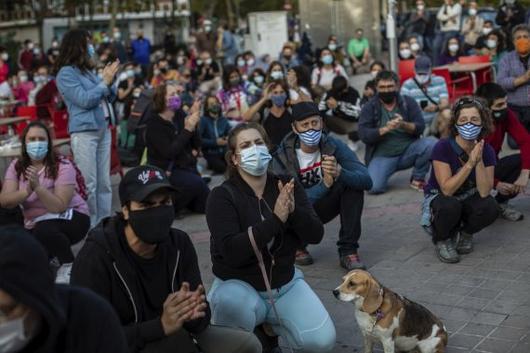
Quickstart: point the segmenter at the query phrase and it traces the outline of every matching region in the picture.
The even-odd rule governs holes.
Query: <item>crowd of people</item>
[[[530,177],[530,67],[530,28],[517,22],[523,11],[517,2],[504,0],[495,24],[480,19],[476,2],[467,3],[465,19],[462,4],[447,0],[435,15],[441,27],[432,40],[424,1],[419,0],[402,30],[407,39],[399,43],[399,54],[402,60],[414,60],[414,76],[405,80],[374,58],[360,28],[344,50],[332,34],[326,46],[309,56],[305,44],[285,43],[277,57],[257,57],[250,51],[241,51],[238,37],[225,26],[214,32],[212,22],[204,19],[187,47],[176,47],[170,40],[164,49],[155,49],[141,31],[127,44],[116,27],[110,35],[72,28],[44,54],[29,40],[24,43],[16,70],[10,71],[6,52],[0,50],[0,96],[21,106],[37,105],[37,119],[26,125],[20,135],[21,154],[8,165],[0,197],[0,269],[0,352],[53,352],[68,347],[77,352],[172,352],[177,345],[181,352],[281,352],[278,341],[280,335],[291,351],[332,352],[336,341],[334,321],[304,277],[301,267],[315,263],[308,246],[317,246],[324,238],[324,225],[339,216],[340,230],[337,239],[338,265],[347,270],[366,269],[360,256],[361,223],[365,194],[378,195],[389,192],[389,179],[399,170],[411,169],[410,187],[424,194],[420,224],[432,239],[436,255],[441,262],[454,263],[473,251],[474,235],[501,217],[516,222],[525,216],[507,203],[525,191]],[[456,57],[476,52],[487,53],[498,68],[495,80],[481,84],[473,95],[451,97],[445,78],[433,73],[434,66],[454,62]],[[194,245],[186,233],[172,227],[173,221],[190,212],[204,214],[211,234],[210,251],[214,281],[206,294]],[[132,164],[119,183],[120,210],[113,214],[110,172],[116,125],[125,142],[120,142],[120,156]],[[59,155],[53,143],[57,131],[52,118],[54,111],[66,111],[72,156]],[[365,71],[373,74],[361,93],[350,85],[349,75]],[[211,190],[206,169],[225,176],[224,182]],[[98,315],[101,326],[82,326],[80,315]],[[501,154],[506,136],[517,153]],[[100,339],[113,343],[104,348],[91,346]],[[364,148],[364,161],[357,157],[358,148]],[[83,245],[78,253],[71,251],[74,244]]]

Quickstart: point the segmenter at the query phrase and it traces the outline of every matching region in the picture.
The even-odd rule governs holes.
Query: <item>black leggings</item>
[[[521,161],[520,154],[514,154],[500,159],[495,167],[495,178],[502,182],[513,184],[519,176],[521,171]],[[498,193],[495,198],[499,203],[503,203],[508,201],[510,199],[514,198],[518,194],[510,195],[503,195]]]
[[[57,219],[38,222],[33,229],[33,233],[36,239],[40,241],[47,251],[50,258],[57,257],[61,264],[73,262],[74,257],[70,247],[82,240],[86,235],[90,226],[90,216],[74,211],[71,220],[63,220]]]
[[[454,197],[450,196],[438,195],[431,203],[431,207],[433,215],[433,220],[432,224],[434,232],[433,237],[433,242],[443,241],[454,237],[460,229],[467,233],[472,234],[478,232],[494,222],[498,216],[498,206],[494,198],[490,196],[483,198],[477,193],[461,201]]]
[[[221,174],[225,173],[227,166],[223,155],[221,154],[204,154],[204,158],[206,159],[208,166],[208,168],[212,170],[213,172],[217,174]]]

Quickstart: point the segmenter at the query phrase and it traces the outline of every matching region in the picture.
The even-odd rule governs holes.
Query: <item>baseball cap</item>
[[[307,118],[314,116],[321,116],[320,112],[316,103],[307,101],[303,101],[292,105],[292,115],[295,121],[301,121]]]
[[[432,63],[429,57],[425,56],[420,56],[416,58],[415,63],[415,72],[418,74],[427,74],[431,72],[432,67]]]
[[[136,167],[128,171],[124,176],[119,185],[119,192],[120,202],[122,206],[131,201],[142,201],[155,191],[162,189],[168,189],[169,192],[176,192],[179,190],[172,186],[163,170],[154,166],[147,165]]]

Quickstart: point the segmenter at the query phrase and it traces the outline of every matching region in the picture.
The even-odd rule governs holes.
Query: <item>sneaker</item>
[[[460,261],[460,258],[451,239],[449,239],[442,241],[438,241],[435,246],[436,246],[436,252],[438,257],[442,262],[449,263],[456,263]]]
[[[306,248],[302,248],[304,249],[299,249],[296,251],[295,258],[295,264],[301,266],[306,266],[310,265],[314,263],[313,259],[311,255],[307,250]]]
[[[465,232],[461,231],[460,231],[457,242],[456,249],[459,254],[468,254],[472,252],[473,250],[473,234],[469,234]]]
[[[511,221],[519,221],[523,220],[524,216],[521,212],[509,206],[508,203],[498,203],[500,211],[500,217],[506,220]]]
[[[342,256],[340,258],[340,266],[344,268],[349,271],[355,270],[359,269],[366,270],[366,266],[362,263],[358,254],[355,253],[353,254]]]
[[[73,263],[66,263],[68,264],[63,264],[57,271],[55,282],[55,283],[60,284],[69,284],[70,282],[71,271]]]
[[[416,190],[423,193],[426,182],[423,180],[417,180],[413,179],[412,181],[411,179],[410,186],[411,188]]]

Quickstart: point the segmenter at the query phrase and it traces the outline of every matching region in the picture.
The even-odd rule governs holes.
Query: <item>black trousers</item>
[[[495,167],[495,178],[503,182],[510,183],[514,183],[520,175],[521,169],[521,159],[520,154],[514,154],[500,159]],[[498,193],[495,198],[499,203],[504,203],[518,195],[517,194],[511,195],[503,195]]]
[[[227,165],[223,155],[221,154],[204,154],[204,158],[206,159],[208,166],[208,168],[212,170],[214,173],[218,174],[222,174],[226,171]]]
[[[490,196],[483,198],[477,193],[461,201],[454,197],[450,196],[438,195],[431,203],[433,218],[432,226],[434,231],[433,238],[434,243],[452,238],[461,230],[470,234],[476,233],[483,229],[494,222],[498,216],[498,206],[494,198]]]
[[[175,168],[174,167],[169,178],[171,184],[179,189],[174,201],[175,212],[178,212],[186,208],[193,212],[205,214],[206,201],[210,191],[208,186],[199,174],[195,171],[187,169]]]
[[[364,201],[364,191],[351,188],[338,181],[333,184],[327,195],[320,199],[314,204],[314,208],[321,221],[325,224],[329,222],[339,215],[341,224],[337,245],[340,256],[350,255],[357,252],[358,247],[358,243],[361,233],[361,218]]]
[[[73,262],[74,257],[70,247],[82,240],[86,235],[90,226],[90,216],[74,211],[71,220],[61,220],[57,219],[38,222],[33,229],[33,234],[41,243],[47,251],[50,258],[57,257],[61,264]]]

